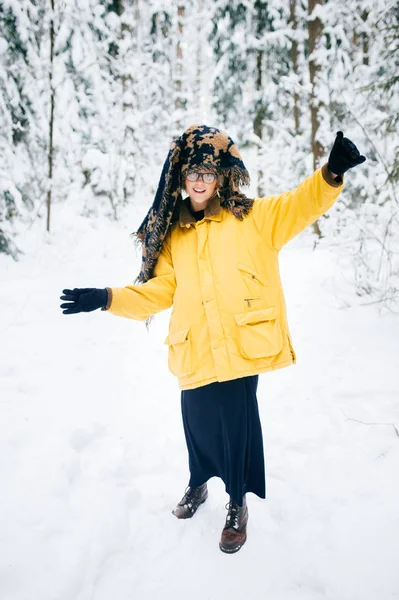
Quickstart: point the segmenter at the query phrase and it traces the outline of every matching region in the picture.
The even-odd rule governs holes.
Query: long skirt
[[[181,391],[181,405],[184,430],[188,452],[190,476],[189,487],[198,487],[215,475],[223,480],[227,492],[235,503],[242,506],[243,496],[248,492],[253,492],[261,498],[266,498],[265,474],[262,432],[256,393],[258,382],[258,375],[222,382],[217,382],[193,389]]]

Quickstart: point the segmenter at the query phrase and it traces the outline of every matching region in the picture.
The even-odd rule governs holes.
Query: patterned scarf
[[[236,218],[241,220],[250,213],[254,200],[246,197],[239,189],[240,185],[247,186],[250,182],[249,174],[233,141],[226,133],[215,128],[202,125],[192,125],[179,137],[172,142],[162,171],[154,201],[141,225],[133,235],[142,247],[142,266],[135,283],[143,283],[152,278],[154,269],[169,227],[174,222],[178,219],[182,198],[181,189],[187,171],[207,171],[217,173],[221,186],[219,190],[221,206],[229,210]]]

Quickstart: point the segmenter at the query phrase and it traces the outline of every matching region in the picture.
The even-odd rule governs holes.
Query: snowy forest
[[[316,244],[325,239],[338,245],[351,264],[355,290],[360,302],[377,302],[393,311],[398,301],[399,106],[399,2],[382,0],[253,0],[174,0],[1,0],[0,11],[0,251],[21,260],[23,232],[39,220],[44,234],[52,228],[52,214],[61,203],[71,203],[75,212],[96,220],[100,215],[117,221],[127,205],[149,205],[170,140],[192,123],[204,122],[228,131],[247,159],[254,184],[253,195],[267,195],[293,187],[326,159],[338,129],[355,142],[368,159],[363,167],[347,174],[345,193],[331,212],[313,225]]]
[[[399,0],[0,0],[0,583],[0,600],[263,600],[391,600],[399,597],[399,362]],[[260,375],[257,393],[265,456],[266,500],[249,491],[248,543],[233,557],[219,551],[228,495],[220,477],[209,478],[209,498],[191,519],[176,519],[172,511],[187,484],[190,468],[182,422],[181,396],[176,379],[168,369],[168,343],[165,339],[175,307],[158,312],[148,328],[142,320],[116,318],[109,309],[64,316],[59,307],[64,289],[130,286],[139,272],[142,255],[132,236],[151,207],[171,141],[194,123],[224,129],[232,137],[251,176],[248,198],[269,196],[293,189],[327,161],[338,130],[353,142],[367,161],[345,173],[342,193],[326,213],[272,257],[278,265],[297,362],[294,368],[274,369]],[[277,325],[270,282],[252,282],[248,284],[264,286],[271,326]],[[197,318],[190,294],[186,302],[188,328]],[[214,252],[229,264],[226,247]],[[255,254],[263,260],[261,245]]]

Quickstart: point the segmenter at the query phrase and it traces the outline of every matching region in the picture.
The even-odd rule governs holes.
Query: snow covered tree
[[[22,0],[21,2],[11,2],[0,4],[0,153],[2,157],[2,163],[0,167],[0,251],[11,254],[15,259],[19,253],[15,237],[22,224],[33,218],[43,200],[46,187],[46,179],[44,173],[46,123],[41,93],[45,77],[40,56],[41,48],[40,43],[43,30],[43,3],[39,1]]]
[[[397,310],[399,295],[399,188],[399,122],[398,111],[393,110],[399,99],[399,3],[378,2],[371,11],[369,6],[362,13],[361,28],[366,30],[366,35],[360,36],[360,50],[363,56],[362,66],[359,70],[362,78],[358,85],[360,93],[348,111],[364,134],[366,143],[369,148],[369,166],[358,176],[357,187],[365,186],[367,197],[367,202],[362,212],[359,227],[359,250],[355,265],[356,286],[359,296],[368,295],[371,301],[380,301],[383,307],[392,310]]]
[[[244,132],[247,128],[248,118],[248,108],[245,102],[245,94],[247,81],[251,86],[251,77],[248,71],[248,59],[247,36],[249,29],[248,21],[249,17],[249,7],[247,3],[236,0],[229,2],[225,0],[220,0],[214,3],[212,14],[213,29],[209,39],[214,52],[216,68],[214,75],[214,98],[213,107],[218,118],[241,140],[244,136]]]
[[[238,140],[243,148],[247,147],[251,155],[255,153],[254,164],[258,179],[258,195],[267,190],[278,189],[281,185],[281,168],[285,170],[283,161],[279,162],[275,160],[276,154],[283,158],[284,148],[291,143],[287,140],[290,136],[287,124],[291,110],[290,92],[285,81],[289,73],[290,63],[290,42],[288,34],[289,7],[282,7],[278,1],[234,2],[230,3],[220,0],[215,5],[212,19],[214,26],[210,40],[214,48],[216,67],[214,83],[214,108],[219,118]],[[287,160],[284,164],[288,171]]]
[[[18,256],[18,231],[45,215],[46,196],[55,220],[59,203],[67,202],[76,213],[94,217],[100,213],[116,219],[133,205],[142,213],[152,200],[159,172],[172,137],[194,122],[206,122],[227,130],[238,143],[251,170],[258,196],[293,187],[326,159],[338,129],[356,142],[368,159],[362,167],[348,174],[343,195],[326,217],[321,218],[315,228],[320,244],[337,236],[353,266],[355,287],[360,299],[366,296],[393,304],[398,295],[399,250],[397,246],[399,158],[399,119],[394,108],[398,102],[399,9],[397,0],[286,0],[177,0],[171,4],[161,0],[5,0],[0,5],[0,251]]]
[[[339,248],[343,251],[342,261],[353,271],[353,284],[360,302],[380,302],[383,308],[395,309],[398,299],[399,248],[397,240],[398,216],[398,182],[395,178],[395,159],[398,149],[398,126],[396,114],[391,107],[398,101],[397,72],[398,41],[397,26],[397,3],[387,4],[381,0],[372,4],[365,0],[340,1],[326,4],[326,10],[322,15],[326,40],[324,59],[327,76],[324,97],[331,131],[342,129],[361,149],[368,159],[365,164],[347,174],[343,196],[330,213],[319,222],[323,234],[328,238],[339,236]]]

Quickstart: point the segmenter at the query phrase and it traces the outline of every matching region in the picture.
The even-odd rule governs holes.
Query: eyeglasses
[[[194,182],[198,180],[198,179],[202,179],[204,183],[210,183],[214,182],[216,178],[216,174],[211,172],[201,173],[199,173],[195,171],[191,171],[186,174],[186,177],[189,181]]]

